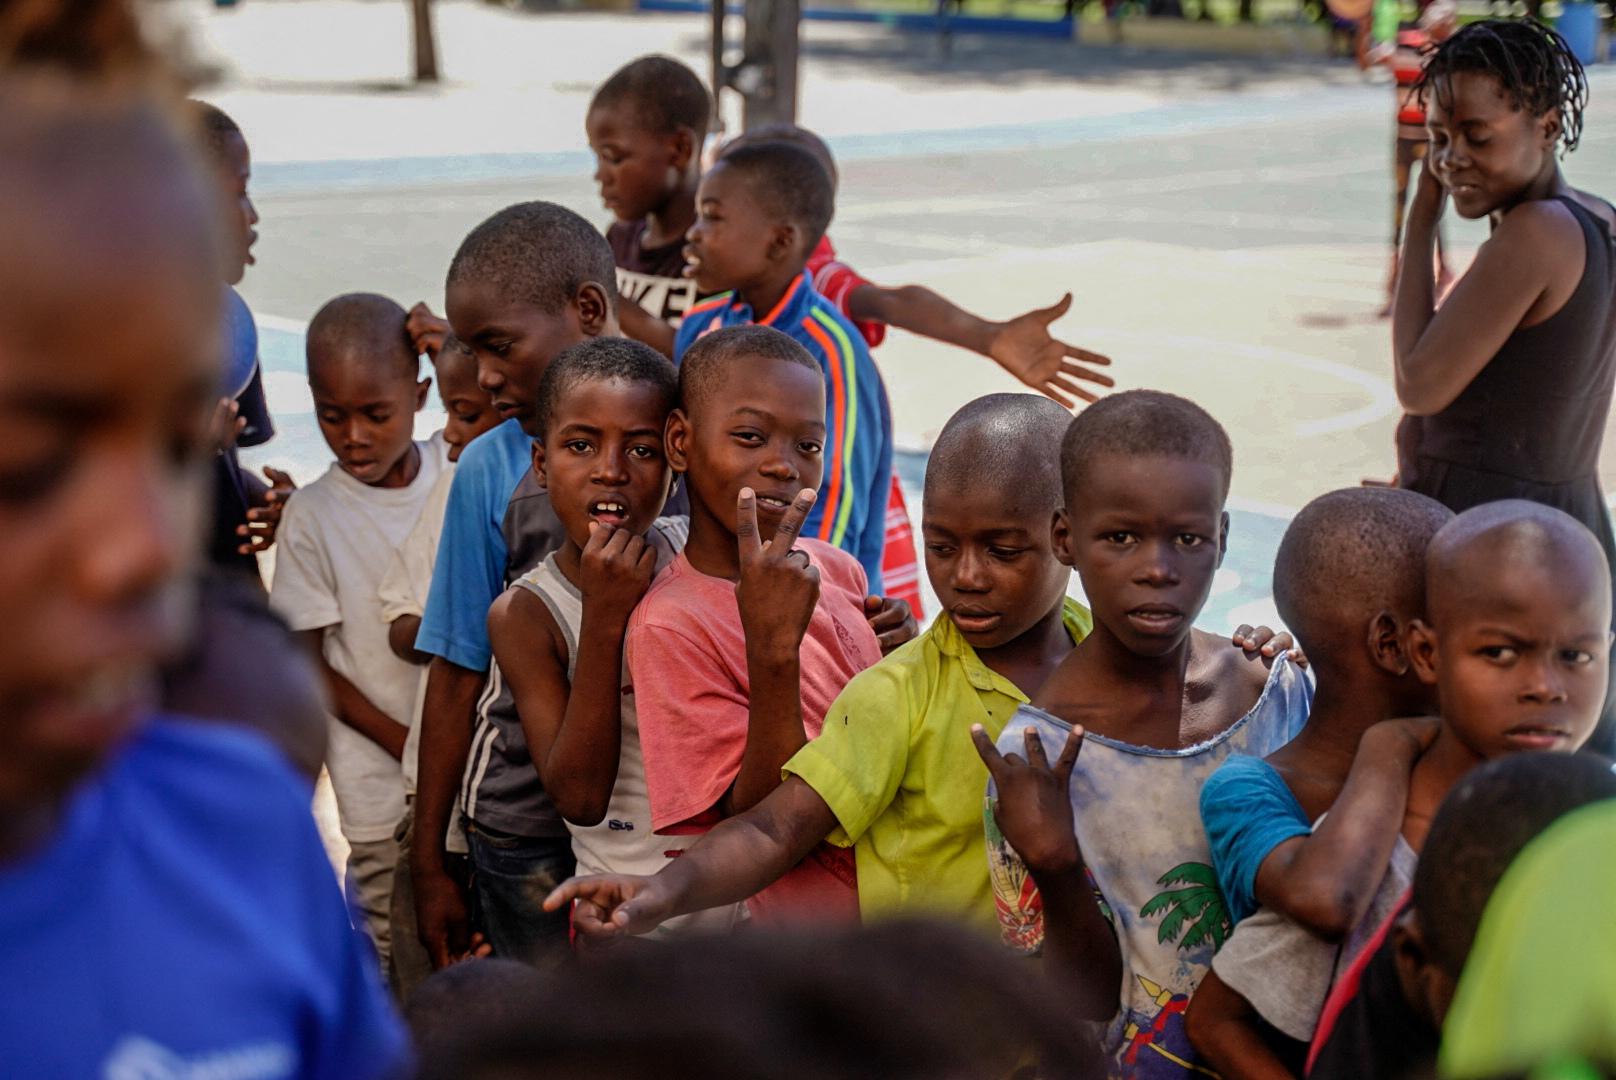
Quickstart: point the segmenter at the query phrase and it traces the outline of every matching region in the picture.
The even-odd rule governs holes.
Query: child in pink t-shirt
[[[643,598],[628,627],[625,654],[639,718],[652,828],[661,833],[703,832],[719,821],[753,806],[780,783],[782,766],[822,728],[825,711],[850,679],[882,656],[876,630],[905,621],[906,607],[866,621],[866,577],[854,557],[830,545],[796,535],[822,478],[825,434],[822,369],[799,343],[770,327],[747,325],[716,330],[688,349],[680,371],[681,408],[670,417],[665,450],[675,469],[685,474],[691,509],[689,544]],[[821,845],[809,858],[750,902],[755,916],[774,921],[857,919],[853,861],[848,850]]]

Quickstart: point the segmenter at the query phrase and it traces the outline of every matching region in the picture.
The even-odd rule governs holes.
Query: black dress
[[[1559,508],[1577,518],[1595,534],[1616,570],[1616,540],[1598,477],[1598,458],[1616,376],[1616,242],[1607,223],[1569,196],[1558,196],[1581,224],[1588,254],[1582,278],[1566,305],[1542,323],[1515,330],[1489,362],[1446,409],[1426,417],[1405,416],[1398,429],[1400,486],[1431,496],[1457,512],[1491,501],[1520,498]]]

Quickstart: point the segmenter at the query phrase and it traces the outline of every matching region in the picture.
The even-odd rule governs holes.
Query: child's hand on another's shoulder
[[[1025,733],[1025,759],[1016,754],[1002,755],[981,725],[971,725],[971,736],[996,785],[997,795],[993,810],[999,830],[1035,876],[1041,873],[1064,873],[1082,865],[1075,833],[1069,788],[1071,776],[1080,752],[1085,733],[1083,727],[1074,725],[1057,762],[1051,768],[1037,731],[1029,726]]]
[[[634,535],[627,530],[591,522],[590,535],[581,555],[580,590],[585,611],[624,624],[649,587],[655,573],[656,551],[641,537]]]
[[[819,598],[819,571],[811,565],[807,553],[793,547],[803,523],[817,499],[814,490],[804,488],[784,514],[772,538],[765,542],[760,538],[756,512],[756,495],[751,488],[743,488],[739,494],[737,534],[740,573],[736,593],[748,654],[767,660],[795,659]]]
[[[1245,651],[1252,660],[1258,658],[1273,659],[1285,654],[1294,663],[1303,668],[1307,667],[1307,659],[1291,634],[1283,631],[1277,632],[1265,625],[1254,627],[1242,623],[1232,635],[1233,644]]]
[[[1387,762],[1389,766],[1410,769],[1433,743],[1442,725],[1437,717],[1424,716],[1381,721],[1368,728],[1360,740],[1359,754],[1368,754]]]
[[[876,633],[882,654],[886,655],[899,646],[913,639],[919,632],[918,624],[907,602],[901,599],[875,596],[866,596],[864,607],[871,629]]]

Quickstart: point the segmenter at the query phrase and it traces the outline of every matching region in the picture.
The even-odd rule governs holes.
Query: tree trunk
[[[412,19],[414,54],[414,76],[416,82],[436,82],[439,78],[437,52],[432,17],[431,0],[410,0]]]

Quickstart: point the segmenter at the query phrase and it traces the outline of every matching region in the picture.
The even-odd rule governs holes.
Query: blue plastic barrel
[[[1577,58],[1585,64],[1598,62],[1598,37],[1600,26],[1598,7],[1592,0],[1564,0],[1562,14],[1556,22],[1556,28]]]

